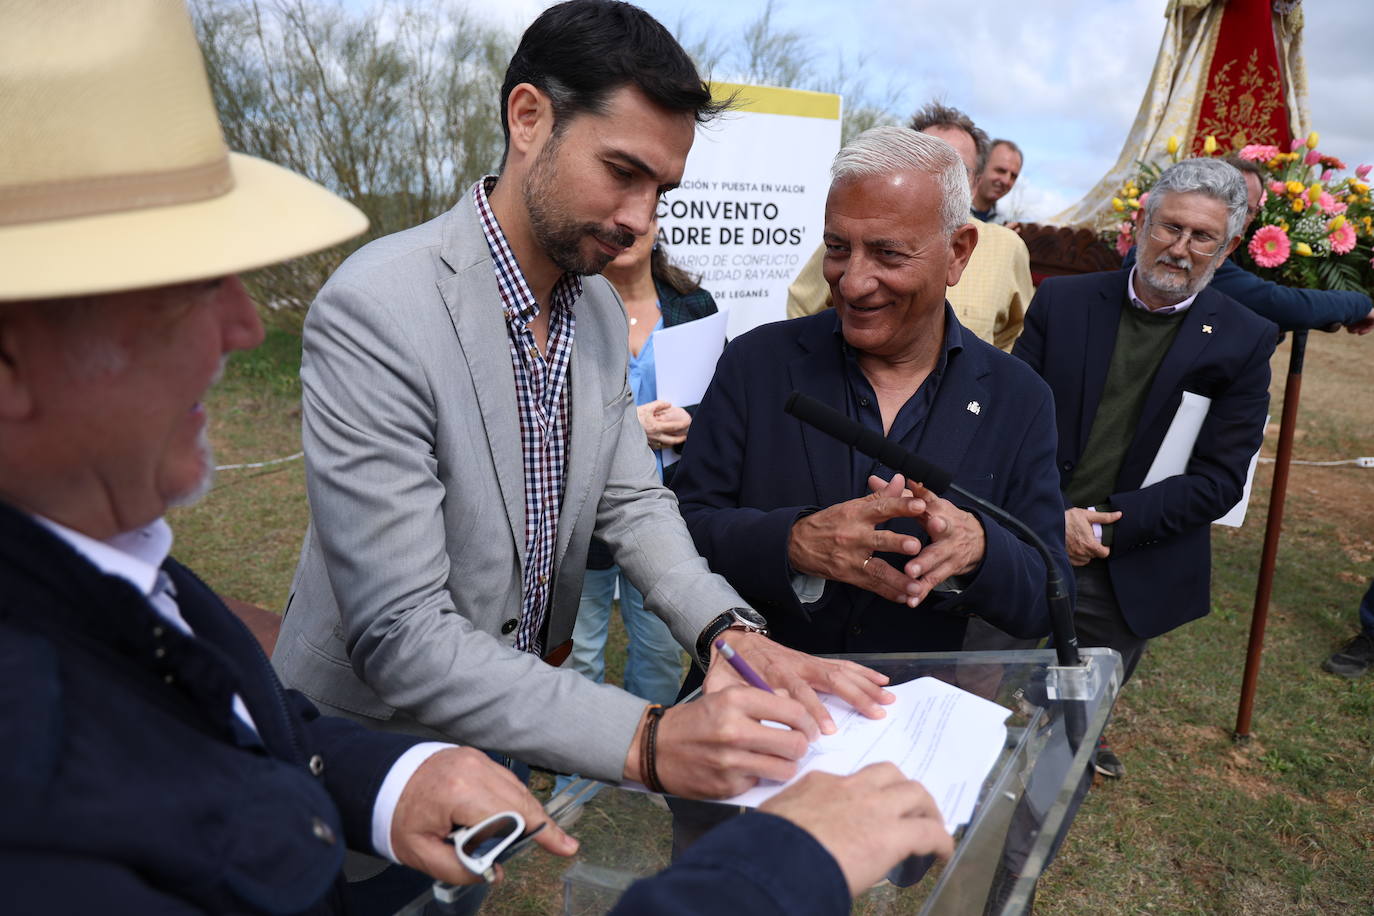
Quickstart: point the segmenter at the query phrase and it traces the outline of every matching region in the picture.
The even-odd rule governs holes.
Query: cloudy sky
[[[923,0],[850,0],[842,4],[775,0],[774,26],[803,34],[816,52],[816,68],[832,73],[840,57],[878,94],[891,90],[897,111],[905,115],[936,95],[965,110],[992,135],[1015,139],[1027,153],[1019,204],[1027,218],[1046,217],[1079,199],[1113,164],[1140,105],[1164,31],[1166,0],[980,0],[936,3]],[[1374,33],[1374,3],[1369,0],[1306,0],[1304,43],[1312,123],[1322,135],[1321,149],[1350,163],[1374,162],[1374,66],[1368,52],[1368,37]],[[720,38],[740,31],[763,11],[765,0],[642,0],[641,5],[690,42],[708,34]],[[485,14],[519,32],[548,4],[535,0],[509,0]]]

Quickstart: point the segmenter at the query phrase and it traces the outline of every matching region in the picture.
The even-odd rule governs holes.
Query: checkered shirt
[[[474,183],[472,196],[491,254],[505,316],[517,395],[523,464],[526,563],[523,570],[521,615],[514,642],[516,649],[542,655],[542,636],[551,596],[559,514],[564,494],[568,445],[569,368],[575,327],[573,305],[583,290],[580,277],[565,272],[552,289],[547,356],[540,354],[529,325],[539,313],[539,306],[490,207],[487,197],[497,180],[493,175]]]

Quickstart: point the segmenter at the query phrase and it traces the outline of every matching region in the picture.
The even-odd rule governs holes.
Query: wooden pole
[[[1302,329],[1292,332],[1289,372],[1287,376],[1262,556],[1256,590],[1248,648],[1234,737],[1240,741],[1250,738],[1251,718],[1260,665],[1283,516],[1300,393],[1303,363],[1308,330]]]

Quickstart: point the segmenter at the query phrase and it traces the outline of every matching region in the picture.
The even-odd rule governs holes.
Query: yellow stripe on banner
[[[712,82],[710,86],[713,98],[719,100],[736,95],[735,110],[835,120],[840,118],[841,97],[836,94],[762,86],[717,82]]]

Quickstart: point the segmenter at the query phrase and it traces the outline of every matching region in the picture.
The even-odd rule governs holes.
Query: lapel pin
[[[975,400],[968,403],[966,409],[971,413],[975,415],[979,415],[981,411],[981,407],[978,401]]]
[[[1213,327],[1209,324],[1202,324],[1202,332],[1206,334],[1211,334],[1213,331]]]

